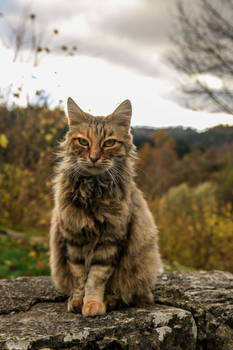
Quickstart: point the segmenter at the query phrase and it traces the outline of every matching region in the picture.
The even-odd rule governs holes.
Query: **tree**
[[[175,142],[168,134],[165,130],[157,130],[152,136],[154,145],[153,147],[148,143],[144,144],[144,146],[140,149],[139,154],[139,159],[137,164],[137,168],[138,172],[137,182],[139,186],[144,192],[148,198],[153,198],[167,192],[167,191],[171,185],[176,185],[178,180],[179,174],[177,174],[177,166],[178,162],[177,155],[174,149],[175,147]]]
[[[173,30],[172,39],[175,46],[176,52],[169,55],[169,60],[172,64],[185,78],[181,85],[182,94],[178,97],[181,103],[193,109],[207,109],[212,112],[224,112],[229,114],[233,114],[233,87],[232,83],[233,73],[233,26],[232,22],[233,14],[233,0],[198,0],[192,3],[190,1],[178,0],[176,8],[175,25],[172,29]]]

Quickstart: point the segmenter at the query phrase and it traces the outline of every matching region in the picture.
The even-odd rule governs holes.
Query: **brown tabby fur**
[[[157,231],[151,214],[141,192],[137,187],[134,181],[134,168],[135,152],[130,132],[131,104],[129,100],[124,101],[112,114],[106,117],[94,117],[84,112],[69,97],[68,102],[68,119],[70,128],[62,145],[63,151],[54,184],[55,204],[52,217],[50,236],[50,264],[53,279],[57,288],[70,296],[68,302],[68,311],[81,312],[86,316],[106,313],[106,308],[115,308],[119,303],[129,305],[137,303],[145,303],[154,301],[151,292],[155,284],[157,272],[162,267],[157,242]],[[110,139],[114,139],[112,147],[106,146],[105,142]]]

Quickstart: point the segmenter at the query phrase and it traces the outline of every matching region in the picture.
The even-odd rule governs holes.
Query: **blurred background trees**
[[[216,268],[233,271],[232,243],[233,225],[232,217],[233,197],[233,127],[218,126],[201,133],[192,129],[176,128],[170,128],[157,130],[149,128],[134,128],[134,141],[139,149],[136,181],[145,194],[160,231],[160,243],[163,257],[170,266],[177,266],[181,265],[193,268],[211,269]],[[38,232],[46,237],[49,229],[50,214],[52,207],[52,177],[56,167],[56,152],[59,146],[58,141],[63,139],[67,127],[64,112],[58,108],[52,111],[43,106],[16,107],[9,111],[3,104],[0,108],[1,133],[0,138],[0,206],[1,210],[0,223],[0,228],[11,228],[26,232]],[[35,265],[37,252],[35,247],[28,250],[28,254],[35,255]],[[4,258],[5,263],[9,265],[9,259]],[[47,271],[47,265],[43,265],[43,271]]]
[[[18,107],[9,112],[5,106],[0,106],[1,131],[4,142],[0,144],[1,149],[0,158],[1,169],[0,178],[0,182],[1,194],[0,198],[1,216],[1,223],[9,223],[15,227],[22,225],[48,228],[48,224],[51,206],[51,182],[52,170],[55,164],[55,151],[58,146],[58,140],[62,138],[66,129],[64,114],[61,110],[57,109],[52,111],[44,107],[33,107],[29,106],[25,108]]]
[[[137,182],[146,195],[151,209],[159,228],[161,249],[163,258],[171,265],[177,266],[181,265],[201,269],[221,269],[233,272],[233,260],[231,253],[233,246],[232,242],[233,228],[233,195],[233,128],[220,126],[199,134],[193,130],[177,129],[158,130],[151,133],[152,143],[145,143],[140,149],[139,154]],[[182,140],[187,146],[184,153],[180,155],[179,145]],[[171,137],[172,132],[178,138]],[[140,128],[134,132],[140,133]]]

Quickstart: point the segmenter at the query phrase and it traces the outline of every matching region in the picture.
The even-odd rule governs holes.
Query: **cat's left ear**
[[[72,98],[69,97],[67,101],[68,120],[69,126],[71,127],[74,125],[79,125],[77,124],[88,122],[89,118],[87,114],[74,102]]]
[[[106,116],[107,121],[114,123],[115,123],[119,126],[127,128],[129,131],[132,112],[132,106],[130,101],[129,100],[125,100],[116,108],[112,114],[107,117]]]

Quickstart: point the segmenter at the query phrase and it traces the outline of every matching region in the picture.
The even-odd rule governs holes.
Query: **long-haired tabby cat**
[[[68,102],[68,114],[69,130],[62,145],[62,159],[59,165],[54,185],[55,207],[53,212],[50,236],[50,261],[52,276],[57,288],[69,295],[68,306],[68,311],[77,312],[81,311],[84,316],[90,316],[104,314],[107,308],[115,307],[118,303],[128,305],[153,302],[152,292],[161,263],[157,242],[157,231],[151,214],[141,192],[137,187],[134,181],[134,172],[135,150],[130,132],[131,104],[129,100],[124,101],[112,114],[105,117],[96,117],[84,112],[69,97]]]

